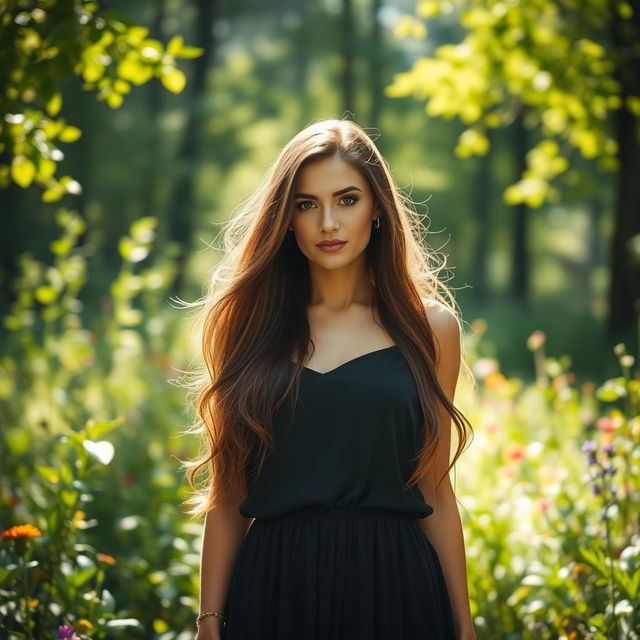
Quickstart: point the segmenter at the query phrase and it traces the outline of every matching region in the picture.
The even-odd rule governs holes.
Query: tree
[[[525,108],[524,126],[535,133],[536,141],[526,154],[526,166],[519,180],[507,188],[503,197],[509,205],[527,204],[532,209],[560,198],[560,186],[576,184],[583,178],[578,153],[602,171],[617,171],[614,231],[612,249],[609,331],[614,332],[633,328],[640,298],[640,262],[637,248],[640,231],[640,186],[636,176],[640,174],[640,2],[636,0],[514,0],[508,3],[500,0],[421,0],[417,6],[417,16],[406,16],[402,27],[407,35],[426,36],[431,18],[452,19],[455,9],[465,33],[460,43],[438,46],[431,57],[420,57],[409,71],[397,74],[386,93],[393,97],[412,95],[426,102],[427,115],[461,119],[467,127],[460,137],[454,152],[461,157],[486,154],[489,149],[488,129],[510,126]]]
[[[43,188],[42,198],[46,203],[58,200],[66,193],[79,193],[81,186],[70,176],[56,176],[57,164],[64,156],[58,144],[75,142],[82,132],[59,116],[63,104],[61,83],[70,76],[78,76],[84,81],[83,89],[95,92],[98,100],[103,100],[112,108],[118,108],[133,85],[141,85],[157,76],[166,88],[175,93],[182,91],[186,82],[185,74],[177,68],[177,59],[197,57],[202,53],[198,48],[184,46],[182,37],[176,34],[166,47],[159,41],[147,37],[148,29],[113,11],[102,11],[99,3],[80,0],[52,0],[35,4],[27,0],[6,0],[0,10],[0,87],[0,109],[2,117],[0,121],[0,187],[7,187],[12,181],[24,189],[35,183]]]

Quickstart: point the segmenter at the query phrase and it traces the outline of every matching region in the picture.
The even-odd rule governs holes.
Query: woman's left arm
[[[427,474],[417,483],[425,499],[435,510],[430,516],[418,520],[420,526],[437,552],[446,582],[453,612],[457,640],[476,640],[470,611],[464,539],[461,520],[449,475],[445,477],[436,492],[434,486],[449,466],[451,441],[451,416],[438,402],[438,416],[441,432],[441,439],[437,450],[435,463]],[[461,339],[459,323],[453,312],[440,303],[432,303],[427,309],[430,324],[435,335],[440,356],[438,360],[438,382],[449,401],[453,403],[461,361]]]

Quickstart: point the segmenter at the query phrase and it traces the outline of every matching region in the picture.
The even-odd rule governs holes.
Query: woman
[[[230,222],[224,237],[225,253],[202,305],[204,374],[199,380],[198,415],[206,446],[201,458],[187,463],[189,484],[196,493],[188,501],[193,515],[206,514],[201,559],[198,640],[244,640],[473,639],[461,522],[448,473],[462,452],[473,427],[452,404],[461,361],[460,330],[452,296],[428,263],[429,257],[419,241],[417,216],[395,185],[384,159],[364,130],[349,120],[326,120],[305,128],[284,147],[259,190]],[[451,420],[457,425],[458,445],[450,464]],[[194,475],[206,470],[206,483],[198,489]]]

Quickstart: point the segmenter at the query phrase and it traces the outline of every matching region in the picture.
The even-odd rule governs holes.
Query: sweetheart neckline
[[[385,347],[368,352],[355,357],[325,372],[321,372],[303,365],[303,370],[310,372],[319,376],[325,376],[337,371],[352,363],[373,355],[398,348],[398,344],[395,344]],[[292,365],[296,366],[294,362],[290,361]]]

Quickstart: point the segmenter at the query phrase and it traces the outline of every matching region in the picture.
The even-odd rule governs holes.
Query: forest
[[[180,462],[195,456],[200,442],[185,432],[190,422],[182,376],[200,356],[189,313],[179,303],[198,300],[221,253],[220,230],[259,184],[283,145],[305,126],[325,118],[351,119],[367,130],[420,217],[424,242],[439,261],[462,313],[464,350],[476,380],[457,388],[456,403],[474,425],[475,437],[452,475],[465,532],[471,611],[479,640],[554,639],[631,640],[640,638],[640,368],[640,2],[636,0],[236,0],[4,0],[0,5],[0,314],[0,452],[0,636],[18,639],[194,638],[202,525],[180,509],[190,491]]]

